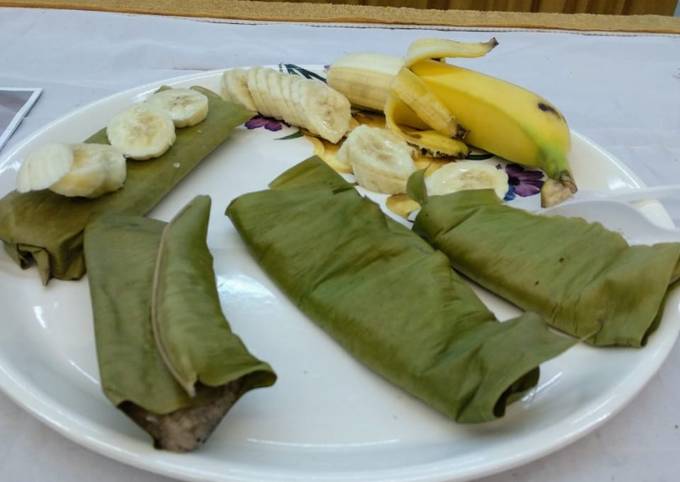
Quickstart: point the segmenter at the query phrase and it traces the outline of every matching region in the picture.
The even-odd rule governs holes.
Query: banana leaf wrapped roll
[[[451,418],[466,423],[490,421],[504,414],[506,405],[537,384],[539,364],[558,355],[574,343],[569,338],[551,332],[539,317],[529,313],[501,324],[459,276],[450,267],[447,258],[405,227],[385,216],[377,205],[361,196],[355,189],[318,158],[311,158],[287,171],[271,183],[269,190],[241,195],[228,206],[227,214],[258,262],[299,308],[354,356],[380,375]]]
[[[102,388],[107,398],[153,437],[156,447],[173,451],[191,451],[205,440],[236,401],[250,389],[272,385],[277,378],[270,366],[251,355],[237,335],[232,332],[221,310],[212,264],[212,257],[206,245],[210,201],[207,196],[196,198],[169,223],[135,216],[111,215],[101,217],[85,229],[85,255],[89,270],[88,276],[93,308],[98,361]]]
[[[196,126],[177,129],[175,143],[165,154],[152,160],[127,162],[127,179],[122,189],[95,199],[65,197],[48,190],[20,193],[13,191],[0,200],[0,238],[11,257],[24,268],[36,263],[44,284],[52,278],[67,280],[80,279],[85,272],[83,253],[83,231],[87,223],[106,213],[118,213],[132,215],[143,215],[149,211],[209,154],[226,140],[233,129],[245,121],[252,113],[240,106],[223,100],[216,94],[206,89],[194,87],[208,97],[209,109],[207,118]],[[84,142],[108,144],[107,133],[102,129]]]
[[[665,243],[648,246],[630,246],[623,237],[597,223],[589,223],[582,219],[534,214],[502,204],[492,190],[477,190],[427,198],[415,221],[414,230],[425,238],[432,246],[446,254],[454,268],[487,289],[520,307],[540,314],[553,327],[598,346],[643,346],[650,335],[658,325],[669,286],[680,277],[680,243]]]

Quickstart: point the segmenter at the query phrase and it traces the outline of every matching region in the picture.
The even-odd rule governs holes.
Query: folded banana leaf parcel
[[[144,215],[149,211],[209,154],[227,139],[233,128],[243,123],[252,113],[236,104],[222,100],[218,95],[206,89],[194,87],[209,98],[209,111],[206,119],[195,126],[177,129],[175,144],[163,155],[150,161],[127,161],[127,179],[122,189],[95,199],[65,197],[48,190],[20,193],[13,191],[0,200],[0,238],[11,257],[24,268],[36,263],[44,284],[52,278],[68,280],[81,278],[85,272],[83,253],[83,231],[87,223],[106,213],[117,213],[133,215]],[[94,143],[108,143],[106,132],[104,128],[84,141]]]
[[[198,196],[169,223],[137,216],[111,215],[103,216],[87,226],[84,238],[89,283],[93,309],[97,353],[102,389],[109,400],[152,436],[157,448],[175,451],[191,451],[205,441],[226,413],[241,396],[251,389],[272,385],[277,378],[269,365],[250,354],[241,340],[231,330],[222,312],[212,265],[213,260],[206,244],[210,199],[206,196]]]
[[[428,242],[448,256],[453,267],[487,289],[524,309],[540,314],[553,327],[598,346],[642,346],[660,322],[665,298],[671,284],[680,278],[680,243],[664,243],[648,246],[630,246],[621,235],[606,229],[600,224],[563,216],[538,215],[504,205],[490,189],[427,197],[415,221],[414,230],[422,235]]]
[[[501,324],[460,277],[452,270],[446,257],[408,229],[385,216],[377,205],[361,196],[353,187],[318,158],[311,158],[287,171],[271,183],[269,190],[241,195],[228,206],[227,213],[256,260],[298,307],[356,358],[385,378],[458,422],[484,422],[503,416],[506,405],[537,384],[540,363],[557,356],[574,343],[570,338],[551,332],[539,317],[529,313]]]

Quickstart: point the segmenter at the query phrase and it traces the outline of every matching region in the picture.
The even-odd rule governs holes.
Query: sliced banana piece
[[[274,101],[274,98],[269,87],[269,81],[268,79],[269,75],[268,71],[272,70],[265,67],[258,67],[255,75],[257,84],[257,92],[264,105],[264,109],[268,111],[267,117],[271,117],[275,119],[280,119],[281,117],[278,111],[278,107]]]
[[[147,99],[148,104],[165,112],[170,116],[176,128],[188,127],[196,125],[201,122],[207,117],[209,108],[207,96],[193,89],[186,89],[179,88],[164,90],[156,93]]]
[[[96,197],[102,194],[115,191],[121,188],[125,184],[127,173],[127,167],[126,160],[122,153],[112,146],[104,144],[84,143],[82,144],[76,144],[72,146],[75,158],[77,163],[79,159],[86,159],[89,163],[98,162],[102,165],[106,172],[106,176],[104,182],[99,188],[89,195],[89,197]]]
[[[106,180],[107,174],[105,167],[98,162],[90,162],[83,158],[83,160],[74,162],[73,169],[56,183],[50,186],[50,190],[58,194],[69,197],[87,197],[94,198],[101,194],[100,190]]]
[[[138,160],[144,160],[157,157],[163,154],[172,146],[176,138],[174,123],[167,113],[146,103],[135,105],[113,117],[109,123],[106,130],[109,142],[127,157]]]
[[[316,80],[300,79],[293,84],[293,99],[301,110],[307,123],[303,126],[310,131],[334,143],[338,142],[347,132],[350,126],[351,116],[351,108],[350,103],[346,97],[322,82]]]
[[[75,197],[79,196],[92,198],[97,197],[107,192],[116,190],[123,186],[126,175],[126,162],[124,157],[121,153],[111,146],[99,144],[76,144],[72,146],[74,161],[71,170],[57,182],[50,186],[50,190],[62,195],[70,197]]]
[[[456,161],[443,166],[432,173],[425,181],[427,189],[429,195],[443,195],[463,190],[488,189],[493,189],[499,198],[503,199],[508,190],[508,176],[504,170],[496,168],[496,166],[479,161]]]
[[[272,69],[268,69],[267,76],[269,91],[273,102],[276,107],[276,111],[280,117],[276,117],[282,120],[289,124],[292,124],[290,111],[284,97],[282,82],[284,75]]]
[[[225,71],[222,75],[221,82],[220,95],[224,100],[234,102],[238,102],[232,95],[229,89],[227,81],[227,75],[230,71]]]
[[[320,158],[334,170],[339,173],[352,174],[352,168],[348,161],[338,159],[337,155],[340,145],[331,143],[327,141],[323,140],[318,137],[310,135],[306,135],[303,137],[312,144],[314,150],[314,154]]]
[[[223,96],[227,98],[225,94],[229,95],[229,99],[242,105],[247,109],[253,111],[257,111],[253,98],[248,87],[248,75],[246,71],[241,69],[232,69],[224,72],[222,80],[223,82]]]
[[[30,191],[46,189],[53,184],[58,181],[69,172],[74,162],[74,155],[70,146],[65,144],[57,143],[51,143],[40,147],[27,155],[22,164],[17,175],[16,185],[18,192],[23,193]]]
[[[299,126],[299,123],[297,113],[294,108],[294,104],[290,100],[290,89],[291,75],[277,72],[278,76],[279,91],[281,92],[281,109],[283,109],[284,119],[287,124],[293,126]]]
[[[262,95],[261,88],[258,83],[258,73],[261,68],[259,67],[255,67],[247,70],[247,85],[257,111],[262,115],[267,117],[271,116],[271,112],[266,104],[266,100]]]
[[[409,177],[415,170],[415,165],[412,157],[413,151],[406,142],[388,130],[362,125],[354,129],[343,143],[336,156],[338,160],[351,166],[358,183],[368,190],[390,194],[402,193],[406,191],[406,185]]]
[[[266,109],[270,112],[268,116],[277,119],[282,119],[282,112],[279,111],[279,106],[273,93],[269,81],[270,72],[276,72],[271,69],[262,67],[258,69],[256,76],[259,92],[258,92],[263,101],[266,105]]]
[[[295,110],[298,114],[301,122],[300,126],[306,129],[315,135],[319,135],[318,131],[311,127],[311,123],[307,117],[307,113],[302,103],[302,92],[305,80],[301,77],[297,76],[291,76],[291,93],[290,100]]]
[[[298,126],[307,129],[308,121],[305,115],[302,105],[297,101],[301,96],[299,92],[298,92],[302,86],[302,82],[304,79],[299,76],[291,74],[286,75],[288,83],[287,89],[284,93],[286,97],[286,100],[293,118],[293,123]]]

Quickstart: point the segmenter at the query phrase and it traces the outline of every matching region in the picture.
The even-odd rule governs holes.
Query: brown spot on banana
[[[470,131],[459,124],[457,126],[456,138],[463,140],[464,140],[467,135]]]
[[[557,117],[561,120],[564,120],[564,117],[562,115],[556,108],[549,104],[545,102],[541,101],[539,101],[537,105],[538,109],[542,111],[543,112],[547,112],[551,113]]]

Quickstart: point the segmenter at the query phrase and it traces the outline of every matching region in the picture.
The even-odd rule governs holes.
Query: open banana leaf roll
[[[680,277],[680,243],[667,243],[650,246],[631,246],[617,233],[609,231],[597,223],[589,223],[582,219],[534,214],[502,204],[492,190],[478,190],[428,197],[415,221],[414,230],[448,256],[453,267],[489,290],[522,308],[540,314],[553,327],[598,346],[642,346],[659,323],[665,298],[670,285]]]
[[[85,256],[89,270],[88,277],[93,307],[97,354],[102,388],[109,400],[124,412],[153,437],[156,447],[174,451],[191,451],[205,440],[235,402],[249,390],[274,384],[276,376],[270,367],[250,354],[239,337],[232,333],[221,309],[210,253],[206,244],[210,198],[202,196],[196,198],[169,223],[141,217],[117,215],[103,216],[87,226],[85,233]]]
[[[150,161],[127,161],[127,180],[121,190],[93,199],[64,197],[48,190],[20,193],[13,191],[0,200],[0,238],[11,257],[24,268],[35,263],[45,284],[51,277],[67,280],[81,278],[85,272],[83,253],[83,231],[87,223],[104,213],[119,213],[133,215],[143,215],[149,211],[211,152],[225,141],[234,127],[244,122],[252,114],[240,106],[223,100],[217,95],[206,89],[194,87],[209,98],[209,112],[207,118],[196,126],[177,129],[175,144],[163,155]],[[85,141],[94,143],[108,143],[106,133],[104,128]]]
[[[569,338],[551,332],[538,316],[527,314],[503,323],[499,323],[468,286],[451,268],[445,256],[432,248],[414,233],[384,215],[376,204],[364,198],[349,184],[318,158],[310,158],[289,170],[272,182],[271,189],[239,196],[228,207],[227,214],[259,263],[298,307],[353,355],[374,371],[446,415],[460,422],[485,422],[503,416],[506,405],[537,384],[540,363],[557,355],[573,344]]]

